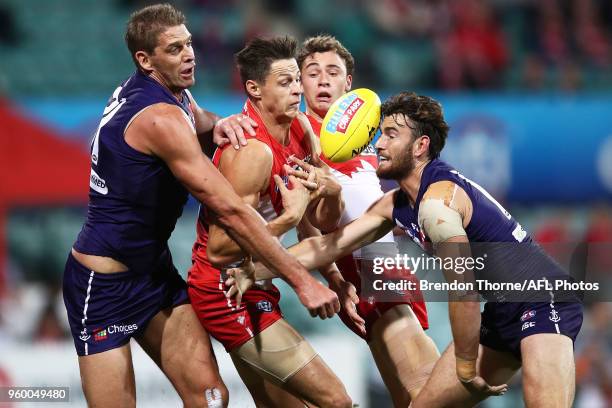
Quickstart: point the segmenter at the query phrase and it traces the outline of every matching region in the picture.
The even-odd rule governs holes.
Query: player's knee
[[[218,380],[202,382],[197,385],[194,384],[188,391],[181,393],[181,397],[186,408],[187,407],[198,407],[219,408],[223,408],[227,407],[229,400],[229,393],[227,388],[221,379],[219,377]]]
[[[209,408],[224,408],[228,406],[229,398],[229,392],[225,386],[221,381],[221,384],[217,386],[210,388],[205,389],[204,394],[206,404],[205,406]]]

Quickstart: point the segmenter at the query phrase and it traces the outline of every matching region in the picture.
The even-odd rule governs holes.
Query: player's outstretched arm
[[[308,238],[288,249],[289,253],[297,257],[300,263],[309,270],[318,269],[330,264],[342,256],[351,253],[356,249],[376,241],[393,229],[392,215],[394,190],[386,194],[369,208],[367,212],[357,219],[332,233],[322,236]],[[230,287],[227,292],[227,297],[237,296],[237,300],[256,280],[269,279],[281,276],[261,263],[253,264],[249,262],[245,267],[233,268],[227,270],[229,277],[225,284]],[[318,315],[323,318],[328,316],[326,308],[321,307],[315,314],[311,309],[311,315]],[[322,286],[316,279],[317,285]]]
[[[393,224],[391,217],[393,205],[393,196],[388,193],[376,202],[361,216],[350,223],[328,234],[318,237],[313,237],[306,239],[300,243],[289,248],[289,253],[297,257],[300,263],[310,270],[322,267],[357,249],[376,241],[393,229]]]
[[[221,156],[219,169],[245,203],[254,208],[258,206],[261,194],[266,192],[269,187],[273,159],[272,153],[268,146],[254,139],[250,144],[237,151],[232,149],[225,149]],[[286,187],[279,176],[275,182],[283,198],[283,213],[268,223],[267,228],[272,235],[278,237],[297,225],[301,220],[310,200],[310,193],[302,184],[295,182],[291,191]],[[209,233],[207,252],[209,260],[218,268],[241,259],[246,255],[238,244],[229,236],[224,228],[215,221],[213,215]]]
[[[443,181],[431,185],[425,193],[419,208],[418,221],[421,228],[433,243],[436,256],[444,260],[443,265],[455,265],[459,263],[446,261],[459,258],[468,259],[472,256],[464,227],[470,221],[466,218],[472,215],[472,204],[465,192],[455,184],[449,181]],[[481,322],[479,296],[474,286],[474,290],[463,290],[449,291],[449,317],[454,342],[456,361],[456,373],[459,380],[471,391],[487,395],[499,395],[505,393],[508,385],[491,386],[477,373],[477,362]],[[473,270],[467,268],[463,261],[461,270],[450,268],[443,271],[448,282],[475,284]]]
[[[197,199],[217,214],[217,220],[244,249],[255,256],[286,280],[299,293],[307,297],[305,306],[310,309],[319,307],[323,304],[338,303],[337,296],[331,291],[325,292],[314,286],[312,277],[306,271],[280,244],[267,230],[263,222],[253,209],[244,203],[209,159],[202,154],[196,135],[180,108],[167,104],[156,104],[143,112],[135,119],[126,131],[125,138],[130,145],[143,153],[157,156],[164,161],[175,176]]]
[[[309,270],[318,269],[333,262],[337,259],[352,252],[357,249],[376,241],[393,229],[392,215],[393,201],[393,192],[389,192],[377,201],[361,216],[350,223],[326,235],[308,238],[288,249],[289,253],[297,258],[301,264]],[[258,262],[254,269],[254,280],[277,278],[276,273]]]

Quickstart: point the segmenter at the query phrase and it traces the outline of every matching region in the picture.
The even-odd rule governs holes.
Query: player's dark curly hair
[[[354,67],[354,59],[350,52],[333,36],[321,34],[314,37],[311,37],[305,40],[298,53],[297,58],[298,65],[302,70],[302,65],[308,56],[314,53],[322,53],[332,51],[336,53],[344,61],[347,73],[347,75],[353,75]]]
[[[268,39],[258,38],[251,39],[242,50],[235,54],[235,61],[237,65],[243,85],[249,80],[253,80],[263,84],[266,77],[269,73],[272,63],[278,60],[295,58],[297,49],[297,43],[296,39],[290,36],[283,36]]]
[[[133,13],[128,22],[125,37],[126,44],[137,67],[141,68],[135,57],[135,53],[139,51],[144,51],[149,54],[153,54],[158,41],[158,36],[168,28],[185,24],[186,19],[183,13],[175,8],[171,4],[157,4],[145,7]]]
[[[387,117],[397,114],[401,114],[410,120],[409,126],[412,130],[415,137],[419,137],[423,135],[428,135],[430,140],[429,151],[429,159],[438,158],[444,146],[450,128],[444,119],[442,106],[439,102],[432,98],[427,96],[419,95],[413,92],[402,92],[390,97],[382,104],[381,113],[383,117]]]

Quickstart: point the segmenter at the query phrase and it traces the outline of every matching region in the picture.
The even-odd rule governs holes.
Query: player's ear
[[[249,96],[257,99],[261,98],[261,89],[259,85],[256,81],[252,80],[247,80],[245,84],[245,88]]]
[[[151,60],[148,54],[144,51],[137,51],[134,55],[141,68],[146,71],[153,71]]]
[[[348,74],[346,77],[345,90],[345,92],[349,92],[351,88],[352,84],[352,75]]]
[[[419,157],[424,156],[422,155],[428,156],[429,149],[430,143],[430,137],[427,135],[422,135],[415,140],[414,146],[414,150],[415,156]]]

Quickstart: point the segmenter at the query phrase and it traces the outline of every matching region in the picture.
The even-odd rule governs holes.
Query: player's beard
[[[389,180],[398,180],[403,178],[412,172],[414,168],[414,160],[411,154],[411,148],[407,148],[396,156],[399,156],[385,163],[392,165],[390,166],[384,166],[387,168],[378,167],[376,173],[379,178]]]

